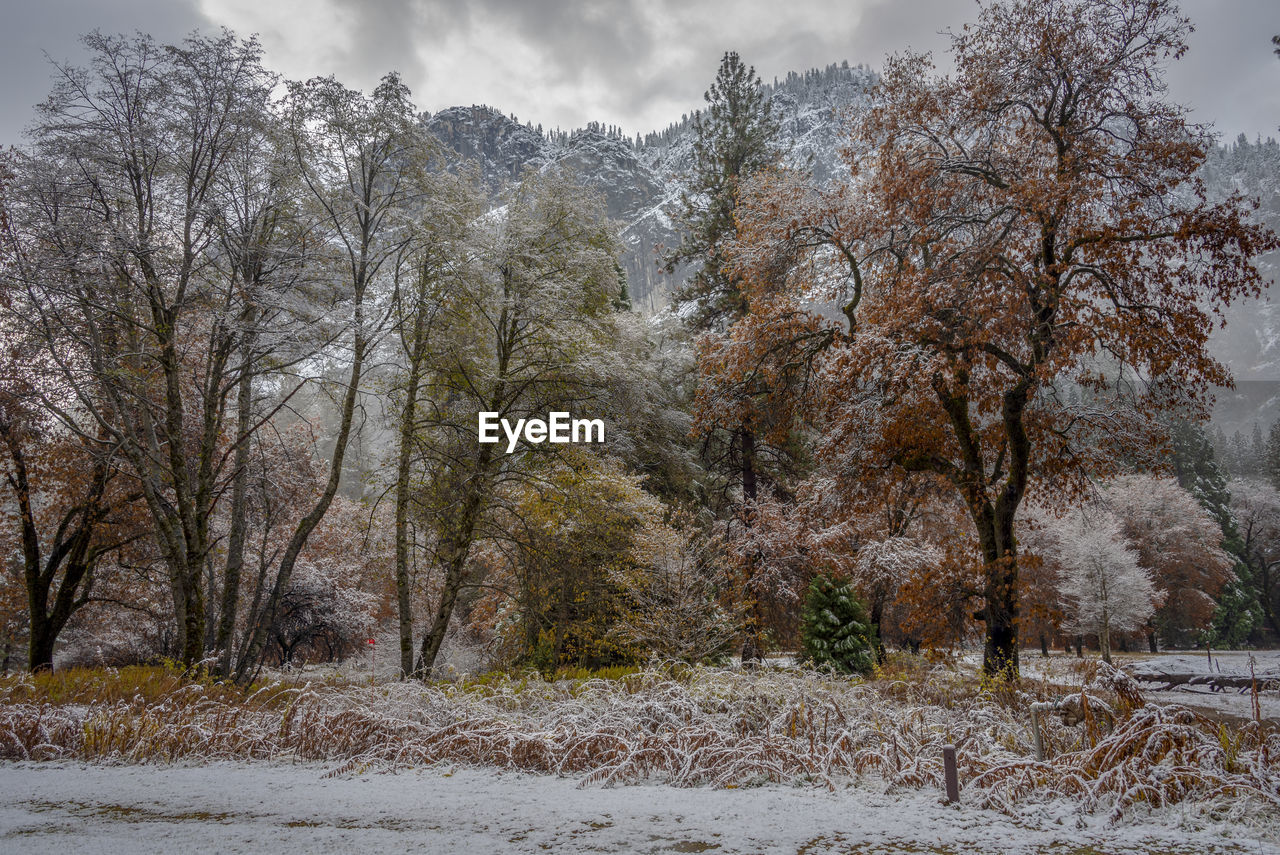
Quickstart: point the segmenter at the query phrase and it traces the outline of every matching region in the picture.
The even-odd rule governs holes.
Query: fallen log
[[[1135,680],[1147,683],[1160,683],[1164,684],[1154,688],[1159,691],[1168,690],[1181,686],[1206,686],[1213,692],[1237,691],[1243,693],[1251,691],[1256,681],[1257,691],[1280,688],[1280,675],[1270,674],[1256,676],[1232,674],[1178,673],[1139,673],[1130,674]]]

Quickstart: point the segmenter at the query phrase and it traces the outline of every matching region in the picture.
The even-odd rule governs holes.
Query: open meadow
[[[1180,694],[1142,690],[1123,673],[1089,659],[1029,657],[1021,687],[985,684],[965,658],[897,656],[865,681],[775,665],[753,670],[668,665],[593,675],[488,675],[435,683],[362,681],[334,670],[289,676],[243,691],[149,667],[4,678],[0,693],[0,850],[35,853],[94,843],[100,851],[144,851],[206,843],[227,851],[345,851],[356,841],[408,851],[473,850],[902,852],[1280,852],[1280,733],[1276,687],[1257,692],[1260,719],[1191,708]],[[956,745],[961,792],[958,805],[945,802],[942,755],[944,744]],[[1065,713],[1041,715],[1042,760],[1037,760],[1029,704],[1056,700]],[[1260,671],[1276,662],[1261,653]]]

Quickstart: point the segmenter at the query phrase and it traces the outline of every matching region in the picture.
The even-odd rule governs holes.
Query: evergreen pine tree
[[[1232,435],[1228,441],[1227,456],[1224,462],[1227,471],[1234,475],[1242,475],[1247,474],[1248,462],[1248,446],[1242,434],[1237,430]]]
[[[1227,477],[1215,458],[1215,452],[1202,426],[1196,421],[1179,420],[1173,424],[1171,431],[1174,470],[1179,484],[1196,498],[1215,518],[1223,530],[1224,548],[1231,548],[1228,544],[1240,542],[1235,521],[1230,509],[1230,496],[1227,486]]]
[[[753,67],[745,67],[736,51],[725,53],[715,80],[704,96],[708,107],[694,115],[693,169],[686,192],[682,194],[684,237],[679,247],[662,260],[669,273],[687,262],[696,266],[687,282],[672,297],[691,326],[698,330],[724,329],[747,312],[740,286],[724,269],[723,246],[736,233],[734,214],[741,182],[753,173],[774,163],[779,155],[775,143],[778,131],[763,86]]]
[[[1218,461],[1220,466],[1226,468],[1227,452],[1227,438],[1221,426],[1215,426],[1212,436],[1212,448],[1215,459]]]
[[[1255,421],[1253,425],[1250,444],[1250,460],[1247,474],[1252,477],[1264,476],[1266,472],[1266,455],[1264,441],[1259,423]]]
[[[1251,571],[1243,558],[1243,543],[1230,507],[1231,500],[1226,477],[1214,458],[1214,450],[1201,424],[1191,421],[1178,421],[1172,427],[1173,461],[1176,475],[1180,485],[1191,493],[1218,522],[1223,532],[1222,548],[1235,558],[1235,578],[1225,586],[1218,596],[1210,634],[1213,643],[1238,647],[1261,622],[1261,611],[1255,595]]]
[[[771,113],[767,95],[754,69],[745,66],[736,52],[726,52],[714,81],[704,96],[708,107],[693,116],[693,168],[681,200],[684,236],[679,247],[662,260],[668,273],[690,263],[693,272],[672,297],[686,323],[695,330],[722,333],[748,312],[740,281],[725,269],[725,247],[736,232],[734,214],[741,183],[752,174],[774,163],[779,155],[775,142],[779,128]],[[717,432],[714,441],[707,443],[705,454],[733,472],[731,476],[741,487],[742,507],[749,507],[756,501],[759,482],[757,428],[748,415],[741,423]],[[752,585],[753,567],[743,567],[744,588],[752,599],[750,623],[752,633],[742,651],[743,662],[761,658],[763,610]]]
[[[1265,461],[1264,468],[1266,476],[1273,485],[1280,489],[1280,420],[1270,427],[1265,447]]]
[[[804,661],[819,666],[830,666],[841,673],[869,673],[875,662],[875,643],[874,632],[866,609],[849,584],[826,575],[821,575],[814,578],[808,590],[801,615],[801,636]]]

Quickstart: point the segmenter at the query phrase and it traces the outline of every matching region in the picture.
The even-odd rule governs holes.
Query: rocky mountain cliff
[[[487,185],[496,193],[504,183],[518,178],[523,170],[555,163],[573,169],[583,182],[605,194],[609,215],[619,221],[626,251],[623,261],[633,302],[638,309],[649,312],[661,309],[672,286],[683,278],[683,270],[669,276],[658,269],[662,247],[674,247],[681,239],[673,222],[691,165],[693,132],[689,114],[664,130],[637,137],[626,137],[620,130],[595,124],[570,132],[548,132],[487,106],[453,107],[423,118],[427,127],[459,157],[476,162]],[[837,175],[839,139],[844,115],[851,107],[865,102],[877,76],[866,68],[844,64],[793,75],[766,85],[781,126],[781,145],[786,163],[808,166],[821,181]]]
[[[684,270],[668,276],[658,269],[662,246],[675,247],[680,237],[674,223],[691,164],[693,132],[689,114],[663,130],[630,138],[617,129],[596,124],[571,132],[549,132],[486,106],[453,107],[423,118],[427,127],[459,156],[476,162],[486,183],[495,193],[506,182],[517,179],[523,170],[555,163],[575,169],[582,181],[604,193],[610,216],[618,220],[626,247],[624,262],[634,306],[651,313],[663,307],[671,288],[683,278]],[[820,181],[832,180],[840,174],[839,150],[846,113],[865,102],[878,77],[872,70],[844,63],[789,76],[765,85],[782,130],[780,143],[788,165],[808,167]],[[1215,332],[1212,344],[1215,354],[1231,366],[1241,387],[1235,393],[1222,393],[1220,415],[1228,422],[1261,417],[1266,424],[1280,416],[1280,312],[1266,293],[1259,299],[1245,301],[1229,309],[1226,328]],[[1252,143],[1242,137],[1213,151],[1202,172],[1212,196],[1238,191],[1260,199],[1259,216],[1280,231],[1280,146],[1273,140]],[[1280,257],[1265,257],[1260,262],[1269,280],[1280,266]]]
[[[1260,297],[1243,300],[1232,306],[1225,313],[1225,326],[1214,331],[1210,347],[1215,356],[1230,366],[1236,381],[1235,390],[1218,390],[1214,421],[1229,434],[1236,429],[1249,434],[1255,421],[1265,429],[1280,417],[1280,308],[1273,299],[1272,283],[1280,270],[1280,252],[1261,256],[1257,263],[1269,287]],[[1258,200],[1257,217],[1280,233],[1280,144],[1273,140],[1249,142],[1243,135],[1232,143],[1217,147],[1206,161],[1202,173],[1210,195],[1219,197],[1232,192],[1239,192]]]

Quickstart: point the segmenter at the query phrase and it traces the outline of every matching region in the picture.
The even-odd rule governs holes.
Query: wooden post
[[[959,789],[955,745],[943,745],[943,758],[946,793],[948,803],[956,803],[959,799]]]
[[[1037,761],[1043,761],[1044,756],[1042,735],[1040,730],[1039,711],[1034,703],[1031,707],[1031,721],[1033,732],[1033,742]]]
[[[1055,710],[1056,704],[1049,702],[1035,702],[1030,705],[1031,722],[1033,733],[1033,743],[1037,761],[1044,761],[1044,747],[1040,721],[1040,712]]]

